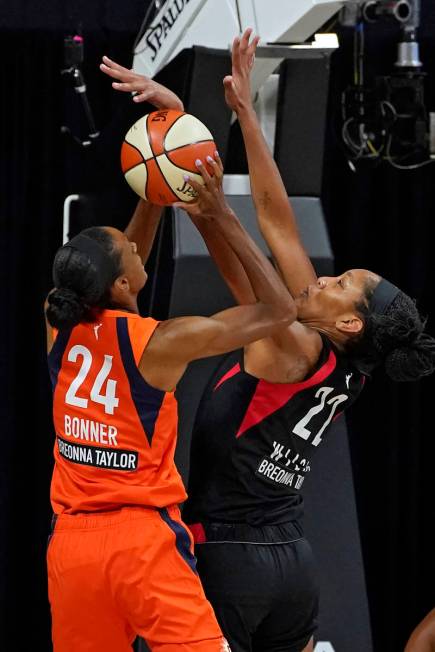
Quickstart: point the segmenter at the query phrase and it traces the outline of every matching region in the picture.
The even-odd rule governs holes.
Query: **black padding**
[[[293,58],[284,61],[280,68],[280,74],[275,142],[275,158],[289,196],[312,196],[320,197],[321,193],[324,144],[329,75],[329,57],[319,53],[318,57],[297,59]]]

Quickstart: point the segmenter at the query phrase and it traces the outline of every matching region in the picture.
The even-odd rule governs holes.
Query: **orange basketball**
[[[184,176],[188,175],[200,183],[204,182],[195,164],[195,159],[200,159],[205,163],[207,155],[213,157],[216,147],[210,132],[202,122],[192,115],[182,112],[168,109],[156,111],[146,115],[133,124],[127,133],[121,149],[121,167],[127,181],[133,190],[141,197],[155,204],[168,205],[178,201],[191,202],[195,197],[195,192],[189,183],[185,181]]]

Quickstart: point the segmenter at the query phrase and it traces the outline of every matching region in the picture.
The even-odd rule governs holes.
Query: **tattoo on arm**
[[[264,191],[262,195],[259,199],[259,203],[260,205],[263,209],[267,209],[267,208],[271,202],[271,197],[268,191]]]

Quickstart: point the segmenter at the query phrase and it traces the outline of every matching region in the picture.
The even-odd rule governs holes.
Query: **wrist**
[[[169,94],[167,98],[168,104],[170,104],[172,109],[175,110],[183,112],[185,111],[183,102],[179,96],[173,92],[174,91],[169,90]],[[168,107],[164,107],[162,108],[166,108]]]
[[[170,104],[170,108],[177,111],[184,112],[185,111],[183,103],[180,101],[182,100],[174,99],[169,103],[169,101],[167,104]],[[168,108],[166,104],[165,106],[162,105],[161,109]]]
[[[237,229],[239,225],[239,221],[236,215],[232,209],[227,205],[220,213],[218,219],[213,219],[214,225],[216,227],[222,231],[227,231],[235,228]]]
[[[136,212],[139,218],[143,220],[148,221],[152,218],[159,219],[163,211],[163,206],[155,204],[143,198],[140,198],[136,210]]]
[[[248,122],[257,121],[257,116],[252,104],[253,103],[246,105],[242,105],[236,109],[236,113],[240,123],[244,122]]]

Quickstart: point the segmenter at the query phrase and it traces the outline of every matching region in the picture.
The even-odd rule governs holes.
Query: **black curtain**
[[[8,62],[7,71],[8,85],[2,90],[1,153],[0,161],[3,268],[5,276],[2,286],[3,328],[2,347],[5,358],[1,382],[5,412],[2,428],[2,501],[5,512],[1,530],[2,576],[6,584],[2,596],[4,603],[1,614],[5,631],[20,649],[26,649],[27,639],[39,649],[47,649],[49,626],[46,611],[46,582],[44,566],[44,555],[49,519],[48,491],[51,468],[52,429],[50,423],[50,391],[48,386],[44,350],[43,299],[49,285],[50,266],[48,262],[61,236],[61,210],[63,190],[63,148],[56,125],[60,122],[60,81],[55,66],[61,52],[61,42],[56,34],[30,31],[17,32],[13,30],[2,33],[0,41],[1,58]],[[13,649],[1,640],[2,649]]]
[[[122,181],[118,161],[119,134],[135,119],[130,98],[116,96],[97,68],[101,55],[106,52],[126,65],[131,64],[131,47],[147,4],[136,0],[122,2],[17,2],[7,11],[0,7],[0,48],[3,71],[0,130],[1,248],[3,265],[1,378],[2,410],[0,471],[1,539],[1,613],[0,649],[49,651],[49,615],[46,591],[45,548],[50,522],[49,491],[53,437],[51,422],[51,395],[46,368],[42,304],[51,283],[50,272],[52,258],[61,241],[62,202],[69,192],[93,192],[105,208],[100,220],[123,225],[135,201],[124,188],[114,201],[112,188]],[[411,630],[434,603],[430,528],[433,517],[431,400],[435,384],[432,378],[416,384],[396,385],[376,375],[350,416],[351,444],[376,652],[399,651]],[[351,34],[345,30],[341,33],[342,47],[333,57],[324,185],[324,203],[339,272],[347,267],[366,267],[383,274],[416,298],[421,309],[430,315],[429,330],[434,334],[435,316],[433,247],[429,234],[435,206],[434,164],[413,172],[400,172],[385,165],[363,167],[352,173],[344,156],[338,130],[340,91],[351,81]],[[63,37],[81,22],[85,38],[86,56],[84,72],[101,139],[92,151],[85,152],[60,136],[60,126],[66,122],[79,134],[86,131],[77,102],[61,77]],[[396,31],[372,29],[368,35],[367,55],[372,62],[367,74],[390,71],[395,57]],[[434,105],[434,73],[435,9],[429,0],[423,1],[422,55],[428,75],[426,83],[429,107]]]
[[[109,196],[114,177],[123,182],[119,166],[119,137],[110,138],[112,120],[121,131],[126,120],[124,132],[135,118],[129,116],[131,101],[128,96],[117,96],[98,68],[102,54],[107,53],[125,65],[131,66],[133,42],[148,3],[135,1],[119,3],[51,2],[42,0],[38,3],[15,2],[13,6],[0,8],[0,56],[4,66],[0,108],[0,198],[2,279],[1,292],[2,317],[0,384],[2,395],[1,407],[0,502],[0,649],[47,651],[51,650],[50,623],[46,584],[45,554],[51,516],[49,494],[54,436],[51,421],[51,392],[46,365],[43,303],[51,284],[51,261],[62,240],[62,209],[65,196],[72,192],[102,192],[100,223],[125,224],[134,207],[135,199],[129,191],[124,205],[118,200],[104,199],[103,186]],[[63,37],[77,31],[80,22],[85,40],[85,61],[83,69],[95,118],[102,135],[98,145],[86,151],[59,131],[62,124],[67,124],[76,135],[85,138],[87,130],[80,101],[60,72],[63,66]]]
[[[376,373],[349,415],[350,441],[374,642],[376,652],[402,650],[411,630],[435,604],[433,548],[431,538],[433,519],[433,484],[432,403],[435,387],[434,376],[415,383],[393,383],[381,373]],[[341,92],[352,81],[352,34],[350,30],[340,30],[340,49],[332,58],[331,82],[323,184],[323,200],[338,273],[348,268],[366,268],[375,271],[395,283],[415,300],[423,315],[429,315],[428,331],[435,336],[435,301],[433,287],[435,281],[434,244],[429,235],[435,209],[435,163],[410,171],[397,170],[386,162],[359,164],[355,173],[348,164],[339,133]],[[373,83],[376,74],[392,74],[400,30],[378,26],[366,29],[367,84]],[[435,43],[435,6],[423,2],[422,23],[419,36],[426,77],[425,86],[427,107],[434,111],[435,73],[433,54]]]

